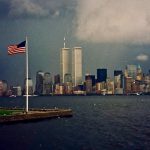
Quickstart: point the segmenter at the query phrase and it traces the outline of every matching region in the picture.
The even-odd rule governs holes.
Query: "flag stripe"
[[[25,45],[26,41],[24,41],[16,45],[9,45],[8,48],[8,55],[11,55],[19,53],[25,53],[26,52],[26,48]]]

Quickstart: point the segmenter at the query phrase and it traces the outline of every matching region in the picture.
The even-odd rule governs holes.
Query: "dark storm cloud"
[[[7,2],[8,1],[2,0],[0,0],[0,17],[4,17],[8,14],[9,10],[9,6]]]
[[[46,17],[51,16],[55,17],[61,15],[62,12],[65,11],[73,11],[74,9],[75,1],[73,0],[37,0],[1,0],[0,3],[0,8],[1,16],[7,16],[15,18],[23,18]]]

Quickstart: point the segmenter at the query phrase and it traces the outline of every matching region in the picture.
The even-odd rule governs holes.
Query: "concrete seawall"
[[[65,117],[70,117],[74,114],[73,113],[71,109],[30,109],[28,113],[26,113],[24,112],[13,115],[0,116],[0,123],[7,123],[25,121],[31,121],[44,119],[49,118]],[[9,109],[6,110],[16,110],[11,108]],[[19,109],[15,109],[17,110]]]

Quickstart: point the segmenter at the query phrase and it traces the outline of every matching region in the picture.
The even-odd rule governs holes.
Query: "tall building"
[[[88,94],[92,93],[93,90],[92,85],[92,80],[89,76],[87,79],[86,77],[85,83],[85,87],[87,95]]]
[[[142,69],[140,65],[138,65],[137,68],[137,73],[136,80],[141,81],[143,77]]]
[[[45,72],[47,73],[44,73],[43,80],[43,94],[48,94],[52,93],[52,81],[51,74],[49,72]]]
[[[144,83],[143,81],[144,85],[144,87],[143,92],[148,93],[150,93],[150,75],[145,75],[143,79]]]
[[[86,88],[85,86],[86,92],[87,93],[92,93],[93,92],[93,88],[95,85],[95,75],[86,74],[85,77],[85,84]]]
[[[0,79],[0,96],[3,96],[3,83]]]
[[[107,86],[106,82],[97,82],[96,85],[96,93],[99,94],[106,94]]]
[[[70,48],[66,48],[65,45],[65,37],[64,39],[64,48],[61,49],[60,54],[60,69],[61,79],[61,83],[64,83],[65,81],[65,74],[71,74],[71,53]]]
[[[73,92],[73,86],[71,82],[66,82],[68,83],[65,83],[64,87],[65,85],[65,94],[72,94]]]
[[[8,84],[6,80],[2,80],[3,84],[3,93],[4,97],[6,94],[7,96]]]
[[[85,80],[91,79],[92,81],[92,86],[95,86],[96,82],[95,77],[95,75],[86,74],[85,76]]]
[[[75,86],[76,86],[82,83],[82,48],[80,47],[74,47],[72,51],[72,80]]]
[[[39,70],[36,74],[36,82],[35,93],[39,95],[43,93],[43,82],[44,72],[40,71]]]
[[[56,84],[60,83],[60,75],[58,74],[54,76],[54,84]]]
[[[135,65],[127,65],[126,68],[128,77],[133,77],[131,78],[136,79],[137,73],[137,66]]]
[[[112,79],[107,79],[106,86],[107,90],[107,94],[114,94],[114,81],[110,80]]]
[[[97,69],[97,82],[106,82],[107,76],[107,69]]]
[[[122,70],[115,70],[114,73],[114,88],[117,89],[115,88],[119,89],[117,88],[123,88],[123,74]]]
[[[133,78],[131,77],[125,77],[125,93],[127,94],[131,94],[132,92],[132,88]]]

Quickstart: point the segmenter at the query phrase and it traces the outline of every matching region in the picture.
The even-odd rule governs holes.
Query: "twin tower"
[[[75,85],[74,86],[80,85],[82,82],[82,48],[80,47],[74,47],[73,49],[67,48],[66,49],[65,42],[65,37],[64,40],[64,48],[61,49],[60,54],[60,71],[61,83],[71,82]]]

